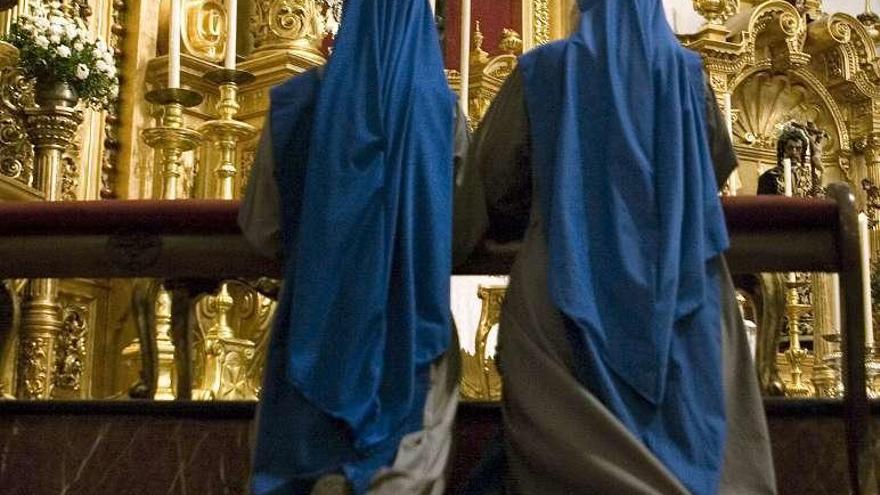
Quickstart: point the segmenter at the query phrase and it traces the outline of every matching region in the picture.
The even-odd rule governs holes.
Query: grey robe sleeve
[[[718,106],[715,92],[707,82],[705,88],[707,127],[710,149],[716,175],[717,184],[720,189],[732,172],[737,168],[738,164],[724,117]]]
[[[274,163],[271,138],[270,121],[267,119],[263,129],[258,148],[245,195],[242,201],[238,218],[239,225],[245,237],[258,253],[268,257],[281,258],[280,200],[279,193],[274,176]]]
[[[494,99],[472,141],[466,161],[457,172],[455,187],[454,243],[455,265],[461,265],[475,249],[481,241],[488,240],[503,244],[520,240],[526,230],[531,204],[531,171],[528,123],[525,105],[522,76],[519,70],[514,70],[504,83]]]

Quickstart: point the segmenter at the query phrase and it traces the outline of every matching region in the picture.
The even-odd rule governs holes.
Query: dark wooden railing
[[[184,200],[176,201],[38,202],[0,203],[0,278],[149,277],[166,280],[195,279],[217,280],[239,278],[277,277],[281,272],[281,265],[252,251],[236,225],[237,202]],[[841,277],[845,396],[844,405],[850,478],[852,493],[876,493],[874,438],[870,427],[865,374],[863,298],[856,210],[851,190],[841,183],[830,186],[828,200],[769,197],[725,198],[723,202],[732,243],[727,259],[733,272],[839,272]],[[516,251],[505,247],[483,268],[478,260],[464,269],[469,273],[504,272]]]

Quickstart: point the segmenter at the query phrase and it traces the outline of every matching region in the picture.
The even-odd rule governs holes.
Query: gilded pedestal
[[[55,362],[55,340],[63,325],[60,305],[58,299],[58,281],[53,279],[32,279],[25,291],[25,299],[22,306],[22,326],[20,335],[16,394],[19,398],[43,399],[51,397]],[[82,119],[82,115],[75,107],[76,100],[72,100],[68,106],[43,106],[25,110],[27,130],[35,151],[34,186],[42,192],[46,200],[58,200],[60,188],[60,175],[63,153],[73,138]]]

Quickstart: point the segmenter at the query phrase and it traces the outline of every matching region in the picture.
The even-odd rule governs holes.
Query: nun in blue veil
[[[259,250],[285,259],[285,277],[269,348],[259,411],[251,487],[252,494],[367,493],[441,493],[457,396],[455,371],[444,356],[451,341],[450,298],[454,99],[446,80],[429,0],[346,0],[332,56],[326,66],[294,78],[271,91],[271,108],[240,216],[243,231]]]
[[[455,244],[478,246],[490,255],[499,243],[519,244],[499,328],[499,364],[504,382],[503,404],[507,494],[771,494],[776,492],[766,419],[735,293],[723,257],[728,240],[717,190],[736,166],[736,159],[712,92],[705,82],[700,56],[682,47],[669,27],[660,0],[579,0],[572,35],[528,52],[504,84],[473,138],[467,162],[456,179]],[[492,487],[476,487],[471,493],[492,493]]]

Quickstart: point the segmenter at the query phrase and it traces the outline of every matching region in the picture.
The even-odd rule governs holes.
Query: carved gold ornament
[[[215,63],[223,60],[225,56],[227,35],[228,14],[223,3],[217,0],[186,0],[183,7],[182,23],[183,42],[188,52],[198,57]]]

